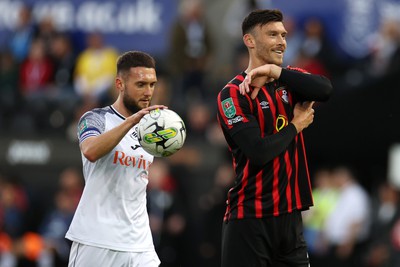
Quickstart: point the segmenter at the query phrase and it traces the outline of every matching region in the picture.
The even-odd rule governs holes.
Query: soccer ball
[[[183,146],[186,136],[186,128],[184,122],[177,113],[169,109],[157,109],[149,111],[149,113],[142,117],[138,125],[138,140],[143,149],[150,154],[156,157],[167,157],[175,153]]]

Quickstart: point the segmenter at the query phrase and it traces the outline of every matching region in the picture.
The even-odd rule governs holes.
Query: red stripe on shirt
[[[288,207],[287,206],[288,212],[292,210],[292,190],[290,180],[291,174],[293,170],[292,171],[292,167],[288,151],[286,151],[284,157],[285,162],[286,166],[286,172],[288,179],[286,187],[286,195]],[[284,105],[278,93],[278,91],[274,92],[277,94],[276,97],[278,99],[277,103],[278,109],[278,113],[282,115],[288,120],[287,122],[288,124],[290,119],[287,113]],[[291,99],[291,95],[287,90],[288,94],[288,100],[290,104]],[[286,124],[285,127],[287,126]]]
[[[280,200],[279,191],[279,177],[278,173],[279,169],[279,157],[278,157],[273,160],[273,166],[274,164],[273,171],[274,169],[273,180],[272,192],[273,204],[273,213],[275,216],[279,215],[279,198]],[[276,108],[275,103],[272,98],[270,94],[266,93],[266,97],[268,102],[269,102],[269,105],[271,112],[273,124],[276,120]],[[274,128],[273,132],[275,133],[277,132],[275,128]]]
[[[288,212],[290,212],[292,209],[292,190],[290,185],[291,185],[290,181],[292,173],[292,167],[290,163],[290,160],[288,151],[286,151],[285,154],[284,159],[285,157],[286,171],[288,179],[287,182],[288,184],[286,188],[286,195],[288,208]]]
[[[305,149],[304,138],[302,133],[299,133],[302,146],[304,159],[305,166],[307,177],[307,179],[309,187],[310,193],[312,190],[310,178],[308,166],[307,158]],[[313,202],[313,197],[311,193],[311,198]]]
[[[241,180],[241,187],[239,191],[238,192],[238,204],[237,202],[238,210],[238,214],[237,218],[241,220],[244,216],[244,211],[243,202],[245,197],[244,190],[248,183],[249,171],[248,173],[249,162],[247,161],[243,172],[243,176]]]
[[[298,155],[298,150],[296,146],[295,153],[295,167],[296,171],[295,176],[295,187],[296,205],[297,209],[301,209],[302,205],[301,199],[299,186],[298,181],[298,172],[299,168],[298,166],[299,162]],[[295,142],[297,143],[298,139],[298,134],[295,138]]]
[[[226,211],[224,217],[224,221],[226,221],[230,219],[231,218],[230,207],[230,196],[231,192],[233,189],[232,187],[228,192],[227,202],[227,206]]]
[[[279,214],[279,202],[280,198],[279,191],[279,168],[280,166],[279,161],[279,157],[276,157],[273,161],[274,166],[273,168],[274,172],[273,185],[273,190],[272,194],[273,198],[274,211],[273,212],[274,216],[278,216]]]
[[[257,218],[261,218],[263,214],[262,213],[262,195],[263,183],[262,179],[263,175],[263,171],[261,170],[256,176],[256,182],[255,203],[255,210],[256,216]],[[257,98],[257,102],[259,118],[260,133],[262,138],[265,136],[265,121],[264,114],[258,99]],[[264,92],[265,88],[264,86],[261,90],[267,95],[268,94]]]
[[[261,218],[263,214],[262,213],[262,181],[263,171],[260,171],[256,176],[256,183],[255,202],[255,208],[256,218]]]
[[[239,90],[237,86],[236,87],[232,87],[231,86],[229,95],[230,94],[234,105],[236,110],[236,116],[242,116],[243,118],[243,122],[247,122],[249,121],[247,117],[245,115],[239,102],[240,91]],[[246,93],[245,97],[246,97],[250,107],[251,111],[253,111],[253,106],[251,100],[251,99]]]

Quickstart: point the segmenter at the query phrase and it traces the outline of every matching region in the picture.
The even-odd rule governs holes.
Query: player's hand
[[[148,114],[151,110],[160,109],[167,109],[168,107],[164,105],[153,105],[142,109],[128,117],[127,120],[129,120],[132,124],[133,125],[137,124],[144,115]]]
[[[314,111],[313,106],[315,102],[316,101],[311,101],[313,102],[308,102],[298,103],[295,105],[293,113],[294,117],[291,122],[292,123],[294,124],[296,128],[298,133],[299,133],[306,128],[313,122],[314,116]]]
[[[279,78],[282,69],[278,66],[273,64],[266,64],[249,71],[247,75],[243,81],[239,86],[240,93],[243,95],[251,91],[251,99],[255,99],[261,87],[265,85],[266,83]]]

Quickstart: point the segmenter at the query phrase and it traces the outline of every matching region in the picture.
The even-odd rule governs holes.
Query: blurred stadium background
[[[305,132],[312,178],[318,170],[344,166],[354,171],[356,184],[369,196],[369,216],[358,222],[369,226],[369,231],[381,223],[380,206],[393,208],[380,235],[383,241],[371,234],[362,240],[365,247],[361,265],[348,266],[397,266],[400,248],[398,189],[400,185],[400,104],[400,0],[343,0],[329,1],[307,0],[298,1],[284,0],[116,0],[59,0],[0,0],[0,267],[25,266],[65,266],[69,245],[63,237],[82,189],[81,158],[76,138],[76,122],[85,111],[96,106],[111,104],[115,95],[113,88],[114,62],[118,53],[130,50],[142,50],[150,53],[157,58],[159,83],[153,102],[165,104],[182,115],[187,125],[188,135],[184,149],[170,158],[156,160],[152,170],[154,179],[149,184],[149,210],[156,247],[164,266],[219,266],[220,228],[224,211],[225,195],[232,181],[231,163],[226,146],[215,120],[216,94],[235,74],[247,66],[247,50],[242,46],[240,25],[244,16],[253,8],[280,8],[285,16],[285,26],[289,32],[285,63],[328,76],[332,80],[335,90],[331,101],[317,105],[315,121]],[[381,188],[389,188],[394,197],[389,200],[381,199]]]

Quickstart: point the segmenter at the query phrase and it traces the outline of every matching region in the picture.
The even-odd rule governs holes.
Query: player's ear
[[[121,91],[123,88],[123,81],[121,77],[119,76],[118,75],[115,79],[115,86],[118,91]]]
[[[243,41],[246,46],[250,48],[254,48],[254,38],[251,34],[247,33],[249,34],[245,34],[243,37]]]

